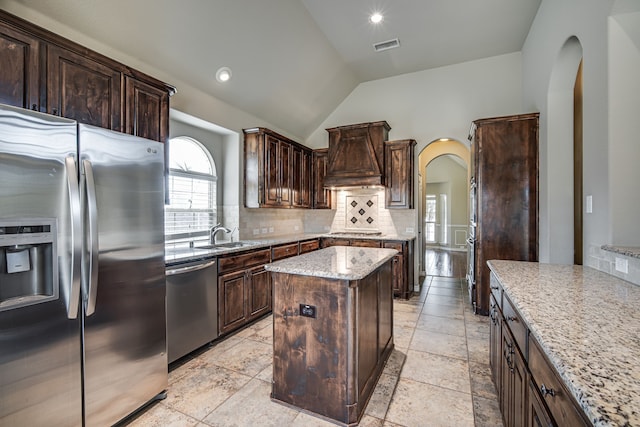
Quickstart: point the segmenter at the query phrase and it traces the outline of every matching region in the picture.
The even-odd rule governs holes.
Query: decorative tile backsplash
[[[375,231],[379,230],[379,215],[378,194],[360,194],[358,195],[347,195],[345,202],[345,231]]]

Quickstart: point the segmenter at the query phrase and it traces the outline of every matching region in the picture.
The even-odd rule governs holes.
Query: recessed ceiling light
[[[216,73],[216,78],[218,82],[224,83],[231,79],[232,74],[230,68],[226,67],[221,67]]]
[[[373,13],[370,17],[370,21],[375,24],[382,22],[383,18],[382,14],[381,14],[377,12],[375,13]]]

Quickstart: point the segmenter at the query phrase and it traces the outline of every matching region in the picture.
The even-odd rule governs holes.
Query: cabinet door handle
[[[58,115],[58,111],[57,108],[53,108],[52,110],[52,114],[57,116]]]
[[[549,396],[554,397],[556,394],[555,390],[551,388],[547,388],[543,383],[540,387],[540,391],[542,395],[543,398],[547,396]]]
[[[507,321],[512,322],[516,322],[518,321],[517,317],[513,316],[507,316],[506,319]]]
[[[499,288],[498,286],[491,286],[491,289],[496,290],[500,289]]]

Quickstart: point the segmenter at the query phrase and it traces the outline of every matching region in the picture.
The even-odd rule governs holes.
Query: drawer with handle
[[[517,344],[526,360],[527,358],[527,335],[528,331],[527,327],[520,316],[513,307],[513,305],[506,294],[503,294],[503,314],[505,323],[509,328]]]
[[[298,255],[298,242],[294,243],[277,246],[272,247],[272,260],[274,261],[285,258],[293,256]]]
[[[491,272],[490,277],[490,286],[491,294],[493,295],[496,302],[499,308],[502,309],[502,287],[499,282],[497,278],[493,272]]]
[[[529,338],[529,358],[528,365],[533,380],[536,386],[537,390],[549,409],[557,426],[586,426],[590,425],[585,418],[584,414],[567,391],[561,380],[560,380],[551,364],[547,359],[536,340],[531,335]]]

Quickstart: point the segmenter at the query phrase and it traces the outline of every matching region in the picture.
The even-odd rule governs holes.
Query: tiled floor
[[[475,316],[466,302],[462,279],[428,277],[423,283],[422,292],[408,301],[394,300],[394,330],[395,348],[366,409],[360,426],[502,426],[495,390],[490,378],[489,361],[489,326],[487,317]],[[272,318],[267,317],[244,330],[199,352],[170,370],[168,398],[154,404],[131,422],[129,426],[298,426],[313,427],[334,425],[320,419],[270,401]]]

